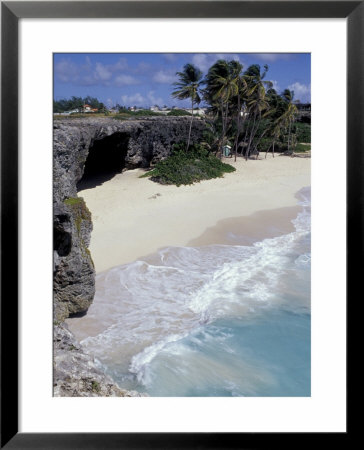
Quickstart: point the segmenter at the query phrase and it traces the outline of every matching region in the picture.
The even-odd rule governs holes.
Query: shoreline
[[[141,169],[130,170],[115,176],[109,181],[94,188],[79,191],[78,196],[83,197],[91,212],[94,229],[91,236],[90,250],[95,263],[97,274],[116,266],[126,264],[155,253],[160,249],[171,246],[196,246],[225,243],[232,244],[234,238],[226,240],[224,236],[227,227],[232,235],[239,233],[239,244],[244,245],[241,239],[244,234],[246,244],[268,237],[277,235],[277,230],[293,230],[292,221],[297,215],[299,208],[296,195],[299,190],[310,185],[310,160],[277,156],[272,158],[245,161],[240,158],[235,163],[228,158],[224,161],[236,167],[236,171],[221,178],[203,181],[192,185],[179,187],[154,183],[146,178],[138,178],[145,172]]]
[[[207,228],[200,236],[189,241],[186,246],[191,247],[196,247],[212,245],[251,245],[258,241],[275,237],[292,232],[295,229],[292,222],[301,210],[301,206],[297,205],[269,210],[257,211],[248,216],[237,217],[222,219],[212,226]]]

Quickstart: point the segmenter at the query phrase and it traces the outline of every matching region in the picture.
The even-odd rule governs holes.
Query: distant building
[[[92,108],[92,106],[87,104],[84,104],[82,107],[82,112],[86,113],[97,112],[98,110],[98,108]]]
[[[155,105],[150,107],[150,111],[154,111],[155,112],[160,111],[160,109],[158,105]]]
[[[66,111],[58,113],[53,113],[56,115],[63,115],[65,116],[70,115],[74,113],[78,113],[80,112],[79,109],[73,109],[75,110]]]
[[[295,102],[295,105],[299,111],[311,112],[311,103],[307,103]]]
[[[311,122],[311,103],[304,103],[296,102],[295,105],[297,107],[298,113],[298,120],[302,122],[309,123]]]
[[[207,108],[195,108],[194,107],[193,112],[191,108],[183,108],[183,110],[190,113],[191,114],[195,115],[204,116],[206,114],[207,110]]]

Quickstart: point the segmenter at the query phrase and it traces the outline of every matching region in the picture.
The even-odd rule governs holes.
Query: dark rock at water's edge
[[[53,203],[54,237],[54,300],[53,304],[54,320],[59,326],[55,327],[54,336],[55,362],[54,373],[55,395],[90,395],[90,384],[95,387],[91,395],[118,395],[110,392],[122,392],[111,380],[102,382],[102,372],[97,371],[92,357],[84,353],[70,332],[62,324],[66,318],[75,314],[85,313],[93,301],[95,290],[95,271],[91,255],[88,249],[92,228],[91,214],[82,198],[77,196],[77,186],[81,182],[93,183],[100,171],[106,180],[110,173],[115,174],[125,169],[150,167],[170,154],[174,143],[187,141],[190,124],[190,117],[151,117],[134,120],[122,121],[106,118],[88,118],[62,119],[54,121],[53,147]],[[191,143],[199,141],[205,128],[205,122],[197,118],[192,121]],[[64,344],[65,340],[71,339],[73,351]],[[91,372],[84,376],[87,364]],[[110,388],[110,381],[114,387]]]

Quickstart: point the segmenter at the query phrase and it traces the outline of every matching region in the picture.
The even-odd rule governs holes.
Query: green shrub
[[[311,144],[298,143],[295,148],[294,151],[294,152],[298,153],[307,152],[311,150]]]
[[[265,152],[271,148],[272,144],[272,139],[270,138],[262,138],[259,143],[258,146],[258,150],[261,152]]]
[[[79,205],[84,202],[82,197],[68,197],[70,198],[66,198],[64,201],[65,204],[70,206]]]
[[[164,114],[162,114],[154,111],[148,110],[140,110],[138,111],[130,111],[132,117],[133,116],[159,116]]]
[[[151,116],[159,116],[164,115],[157,112],[149,110],[130,111],[128,110],[124,109],[120,112],[112,116],[114,119],[123,120],[134,117]]]
[[[301,123],[297,122],[294,126],[295,128],[295,132],[297,136],[297,142],[310,143],[311,143],[311,125],[306,123]]]
[[[221,177],[226,173],[232,172],[236,170],[233,166],[221,162],[221,160],[212,155],[200,145],[191,145],[186,152],[186,143],[174,144],[171,156],[164,160],[157,163],[154,169],[141,176],[144,177],[149,177],[154,181],[162,184],[187,185],[206,179]]]
[[[187,111],[178,109],[174,109],[167,113],[167,116],[191,116],[192,114]]]
[[[101,390],[100,383],[96,381],[93,380],[91,384],[92,391],[96,392],[100,392]]]

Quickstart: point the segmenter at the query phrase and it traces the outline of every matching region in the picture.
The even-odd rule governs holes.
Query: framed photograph
[[[347,441],[347,303],[364,268],[360,261],[362,229],[363,65],[363,2],[185,1],[123,1],[119,2],[2,2],[2,43],[1,266],[2,448],[31,448],[224,448],[263,446],[275,439],[290,441],[328,434]]]

